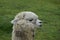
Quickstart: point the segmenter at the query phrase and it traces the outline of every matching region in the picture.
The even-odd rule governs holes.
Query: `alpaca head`
[[[15,17],[11,22],[13,24],[15,24],[22,19],[23,19],[32,23],[38,26],[41,26],[42,25],[42,21],[38,19],[38,17],[35,13],[27,11],[26,12],[22,12],[18,13]]]

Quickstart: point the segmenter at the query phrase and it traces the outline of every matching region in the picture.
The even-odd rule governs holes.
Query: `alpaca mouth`
[[[38,25],[41,27],[42,27],[42,25]]]

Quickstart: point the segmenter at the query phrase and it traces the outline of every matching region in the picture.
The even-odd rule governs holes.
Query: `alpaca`
[[[13,25],[12,38],[12,40],[34,40],[35,29],[41,26],[42,25],[42,21],[38,19],[38,17],[35,13],[31,12],[20,12],[20,14],[19,12],[11,22]]]

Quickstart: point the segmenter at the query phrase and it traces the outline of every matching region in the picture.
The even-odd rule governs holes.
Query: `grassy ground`
[[[0,0],[0,40],[11,40],[11,36],[12,24],[10,22],[18,12],[25,11],[32,11],[36,13],[39,17],[39,20],[40,18],[43,22],[43,25],[41,29],[39,29],[41,28],[37,29],[36,33],[35,40],[60,40],[60,0]]]

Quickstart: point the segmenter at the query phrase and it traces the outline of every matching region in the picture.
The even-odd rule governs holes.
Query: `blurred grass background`
[[[11,37],[12,25],[10,22],[18,12],[25,11],[31,11],[36,13],[39,17],[39,20],[40,18],[43,22],[43,25],[41,29],[39,29],[41,28],[37,29],[36,33],[35,40],[60,40],[60,0],[0,0],[0,40],[11,40]]]

